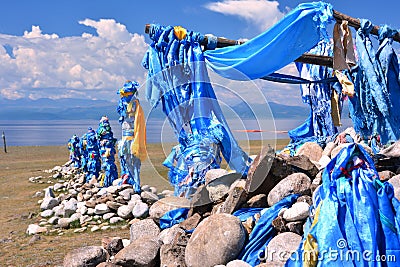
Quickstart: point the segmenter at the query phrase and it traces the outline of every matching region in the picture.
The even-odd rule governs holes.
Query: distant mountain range
[[[116,110],[117,103],[104,100],[68,99],[63,99],[55,100],[43,98],[35,100],[27,99],[10,100],[0,99],[0,120],[68,120],[91,119],[98,120],[101,116],[106,115],[112,120],[119,119]],[[245,103],[242,103],[231,107],[223,106],[222,109],[227,119],[234,118],[238,116],[243,119],[266,118],[271,117],[268,107],[264,104],[252,104],[251,107]],[[305,105],[303,106],[291,106],[270,102],[269,106],[275,119],[281,119],[290,118],[292,119],[301,118],[305,119],[309,113],[309,107]],[[164,117],[160,107],[151,111],[151,117],[163,119]],[[146,101],[142,101],[143,110],[148,115],[152,107]]]

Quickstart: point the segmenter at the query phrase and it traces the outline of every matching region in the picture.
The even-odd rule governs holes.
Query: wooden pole
[[[2,136],[4,147],[4,152],[7,153],[6,142],[5,134],[3,130],[2,135]]]
[[[348,21],[348,25],[356,29],[357,31],[361,26],[361,24],[359,19],[353,18],[349,16],[339,12],[335,10],[333,10],[333,16],[336,20],[338,22],[342,22],[340,21],[344,20]],[[375,25],[371,31],[371,34],[378,36],[379,28],[380,27]],[[399,42],[400,42],[400,33],[398,32],[393,36],[393,40]]]
[[[328,56],[324,56],[305,53],[294,61],[297,62],[325,66],[333,68],[333,58]],[[361,27],[359,19],[353,18],[349,16],[339,12],[333,9],[333,16],[337,22],[341,22],[343,20],[348,20],[348,25],[358,30]],[[230,46],[239,45],[245,42],[234,40],[232,40],[220,37],[217,37],[217,48],[220,48]],[[379,27],[375,25],[370,33],[374,35],[378,35]],[[400,34],[399,32],[394,35],[393,40],[399,42],[400,42]],[[150,28],[150,24],[145,24],[145,33],[149,34]],[[208,42],[207,36],[204,36],[203,42],[200,44],[206,46]]]

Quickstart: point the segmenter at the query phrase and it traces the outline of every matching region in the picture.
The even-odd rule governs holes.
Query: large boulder
[[[132,242],[136,240],[141,239],[145,237],[153,238],[157,238],[160,233],[160,229],[155,222],[151,219],[146,219],[138,221],[132,224],[130,230],[130,241]]]
[[[318,162],[322,156],[323,152],[323,149],[317,143],[313,142],[306,142],[299,148],[296,154],[297,155],[303,155],[305,156],[313,162]]]
[[[94,267],[101,263],[106,261],[108,257],[108,254],[106,250],[99,246],[88,246],[86,247],[82,247],[71,251],[65,256],[63,264],[64,267]]]
[[[197,227],[190,238],[185,250],[185,261],[188,267],[212,267],[219,264],[225,264],[232,260],[236,259],[242,248],[246,239],[246,234],[241,222],[237,217],[227,214],[214,214],[202,221]]]
[[[144,237],[146,238],[137,239],[132,242],[127,246],[116,254],[113,262],[119,266],[129,267],[133,266],[138,267],[154,267],[159,266],[159,256],[160,242],[155,238]]]
[[[302,238],[300,235],[290,232],[284,232],[274,237],[268,244],[266,248],[266,256],[265,254],[267,265],[264,266],[280,266],[284,267],[285,263],[292,253],[292,252],[296,251],[300,243]]]
[[[268,195],[268,205],[271,206],[278,202],[287,196],[294,194],[299,194],[303,195],[306,194],[310,194],[311,179],[307,175],[303,173],[295,173],[290,175],[281,181],[272,189]]]
[[[306,155],[300,155],[291,157],[279,154],[277,155],[271,154],[268,149],[264,149],[255,159],[250,167],[246,181],[246,190],[249,194],[250,197],[260,194],[268,194],[275,185],[284,178],[291,174],[300,172],[305,174],[310,177],[314,177],[319,171],[315,163],[313,163]]]

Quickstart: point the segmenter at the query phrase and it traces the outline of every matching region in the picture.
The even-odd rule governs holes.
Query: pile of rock
[[[84,183],[84,175],[79,173],[75,168],[66,166],[62,167],[58,166],[49,171],[52,175],[50,179],[57,179],[55,184],[52,180],[47,181],[54,184],[45,189],[44,192],[36,192],[34,196],[44,198],[38,201],[41,210],[39,223],[28,225],[27,234],[35,234],[45,232],[57,232],[61,235],[64,229],[75,228],[73,232],[78,233],[88,230],[92,231],[105,230],[118,225],[124,227],[133,220],[148,217],[150,205],[162,198],[172,195],[173,191],[165,190],[158,195],[156,188],[146,185],[142,186],[142,193],[136,195],[131,185],[111,186],[107,188],[98,188],[96,184]],[[30,177],[29,181],[44,183],[43,178]]]
[[[205,185],[199,187],[191,199],[169,196],[165,193],[156,195],[156,189],[145,186],[141,195],[134,194],[128,186],[99,189],[92,185],[66,181],[64,185],[69,194],[61,193],[58,197],[50,196],[42,201],[43,211],[57,209],[64,210],[58,219],[79,217],[79,222],[88,226],[101,222],[104,226],[107,219],[111,225],[111,218],[120,218],[130,224],[130,240],[124,240],[118,237],[103,239],[102,245],[79,248],[68,253],[64,261],[64,266],[205,266],[251,266],[237,259],[262,213],[250,217],[243,222],[231,213],[241,208],[269,208],[291,194],[301,195],[291,207],[281,209],[278,215],[272,222],[277,234],[268,244],[265,253],[274,252],[284,256],[276,257],[269,255],[260,256],[261,266],[283,266],[287,258],[298,248],[308,219],[312,219],[313,194],[322,181],[322,172],[326,165],[346,144],[328,143],[324,150],[315,143],[305,143],[297,152],[296,156],[290,157],[285,154],[277,155],[267,148],[256,157],[248,173],[247,179],[242,179],[240,175],[219,169],[211,170],[207,172]],[[385,169],[382,162],[393,162],[393,148],[390,153],[375,157],[381,180],[388,180],[395,187],[395,195],[399,199],[400,185],[400,168],[395,172]],[[160,219],[165,213],[181,207],[189,208],[187,219],[163,231],[160,227]],[[53,203],[53,208],[44,209],[44,203]],[[76,205],[74,212],[68,207]],[[90,218],[89,222],[82,218]]]

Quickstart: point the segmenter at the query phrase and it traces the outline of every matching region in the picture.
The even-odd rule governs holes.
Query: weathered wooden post
[[[5,134],[3,130],[2,135],[2,136],[4,147],[4,152],[7,153],[6,142]]]

